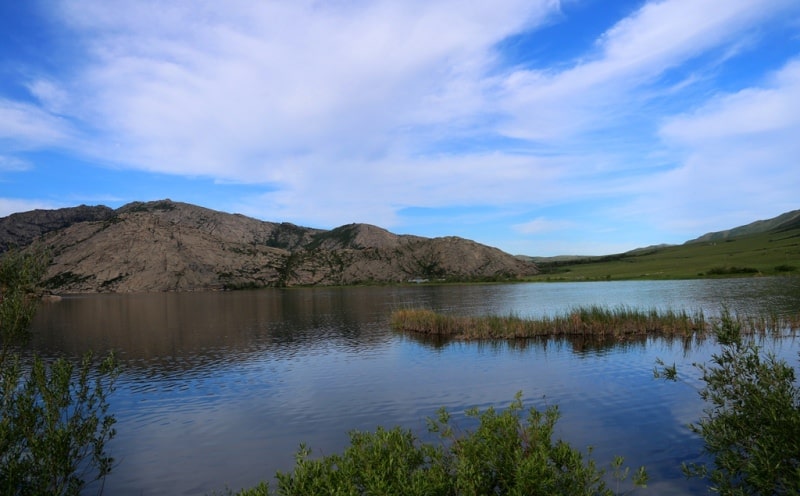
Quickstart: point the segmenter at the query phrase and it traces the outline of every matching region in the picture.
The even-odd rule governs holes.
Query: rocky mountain
[[[35,210],[27,212],[12,214],[6,217],[0,218],[0,254],[12,248],[26,246],[45,233],[65,228],[75,223],[91,221],[99,221],[107,219],[114,215],[114,210],[105,206],[82,206],[52,210]]]
[[[55,293],[102,292],[183,291],[250,287],[400,282],[429,279],[467,280],[510,279],[537,273],[536,266],[494,248],[456,237],[432,238],[394,234],[379,227],[363,224],[351,224],[331,230],[312,229],[287,223],[273,223],[168,200],[147,203],[135,202],[114,210],[107,207],[90,207],[21,213],[0,219],[0,248],[29,245],[29,249],[46,249],[54,256],[47,275],[46,286]]]

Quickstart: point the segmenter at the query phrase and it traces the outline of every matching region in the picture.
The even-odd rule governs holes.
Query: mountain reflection
[[[275,359],[292,357],[300,347],[305,351],[330,348],[345,351],[349,348],[367,349],[385,344],[392,337],[382,328],[385,315],[380,311],[381,305],[372,291],[363,291],[358,298],[346,297],[338,289],[288,290],[269,289],[257,291],[110,295],[93,295],[65,297],[61,302],[42,304],[33,324],[33,347],[45,354],[79,355],[90,349],[100,354],[114,349],[124,363],[132,365],[160,363],[181,368],[220,361],[234,361],[265,354]]]

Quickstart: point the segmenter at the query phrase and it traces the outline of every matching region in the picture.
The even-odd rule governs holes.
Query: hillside
[[[29,245],[29,249],[45,248],[54,256],[45,283],[55,293],[173,291],[184,291],[249,287],[403,282],[422,279],[475,280],[513,279],[536,274],[536,266],[493,248],[464,239],[451,237],[433,239],[395,234],[378,227],[364,224],[353,224],[330,230],[306,228],[287,223],[266,222],[236,214],[229,214],[183,203],[162,200],[148,203],[135,202],[114,210],[103,207],[78,207],[53,211],[26,212],[0,219],[0,247]]]
[[[686,244],[693,243],[716,242],[746,236],[760,234],[783,229],[790,229],[800,227],[800,210],[795,210],[780,215],[771,219],[763,220],[759,220],[746,225],[723,231],[707,233],[693,240],[687,241]]]
[[[680,245],[661,245],[634,250],[625,253],[595,257],[571,257],[567,259],[535,259],[541,272],[531,280],[568,280],[654,279],[800,274],[800,209],[771,219],[759,221],[720,232],[709,233]]]
[[[12,248],[26,246],[45,233],[64,228],[79,222],[104,220],[113,216],[114,212],[111,208],[100,206],[93,207],[82,205],[81,206],[54,210],[37,210],[21,213],[16,213],[0,219],[0,254]]]

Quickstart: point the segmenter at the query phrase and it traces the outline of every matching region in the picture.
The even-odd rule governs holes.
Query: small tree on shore
[[[702,373],[701,380],[706,384],[700,391],[700,397],[708,403],[701,419],[689,427],[704,439],[704,452],[712,459],[712,464],[700,463],[683,464],[684,472],[689,476],[706,478],[711,485],[711,491],[726,495],[800,495],[800,389],[796,383],[795,371],[789,364],[757,346],[751,336],[747,338],[742,335],[740,322],[726,310],[714,328],[714,334],[722,350],[712,355],[710,363],[695,365]],[[674,365],[656,371],[656,375],[677,381],[677,372]]]
[[[108,395],[112,392],[117,370],[112,355],[98,364],[88,353],[78,365],[64,358],[47,361],[35,355],[27,357],[19,348],[29,340],[30,325],[39,301],[35,291],[47,265],[47,257],[42,253],[9,252],[0,259],[0,381],[0,494],[17,495],[78,495],[92,482],[101,481],[111,470],[113,460],[106,452],[106,444],[114,435],[114,417],[108,413]],[[102,493],[102,483],[97,490]]]

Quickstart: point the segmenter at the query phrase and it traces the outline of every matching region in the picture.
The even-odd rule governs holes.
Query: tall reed
[[[595,305],[573,308],[559,315],[534,318],[523,318],[516,315],[460,316],[445,315],[426,309],[402,309],[394,311],[390,318],[390,326],[398,331],[463,340],[486,339],[510,339],[546,336],[572,336],[581,335],[618,338],[648,335],[689,336],[696,333],[703,334],[711,330],[714,320],[708,319],[699,311],[691,315],[685,311],[649,309],[645,310],[624,306],[609,308]],[[773,314],[757,316],[737,316],[744,332],[757,333],[778,333],[784,330],[798,331],[800,320],[796,317],[783,317]]]

